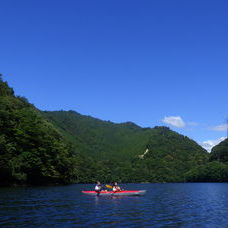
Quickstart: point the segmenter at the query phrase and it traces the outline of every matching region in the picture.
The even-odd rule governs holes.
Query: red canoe
[[[99,195],[105,196],[103,195],[110,196],[135,196],[144,195],[146,192],[146,190],[124,190],[122,191],[115,192],[111,191],[101,191]],[[82,193],[90,195],[97,195],[97,192],[93,191],[82,191]]]

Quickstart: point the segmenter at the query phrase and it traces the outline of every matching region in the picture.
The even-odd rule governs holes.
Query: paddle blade
[[[112,189],[112,186],[110,185],[106,185],[106,187]]]

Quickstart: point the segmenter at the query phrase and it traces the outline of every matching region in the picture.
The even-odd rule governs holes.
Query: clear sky
[[[146,1],[122,0],[26,0],[0,0],[0,13],[0,71],[4,77],[15,90],[16,94],[25,96],[32,103],[42,110],[74,110],[82,114],[90,115],[105,120],[110,120],[117,123],[131,121],[143,127],[153,127],[157,125],[164,125],[201,143],[208,140],[213,144],[220,138],[226,136],[225,125],[225,119],[228,115],[227,107],[228,67],[228,1],[224,0],[150,0]]]

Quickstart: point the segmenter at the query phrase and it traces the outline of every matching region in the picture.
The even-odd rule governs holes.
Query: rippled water
[[[185,184],[126,184],[121,186],[126,189],[133,190],[145,189],[148,193],[144,196],[128,196],[120,197],[102,196],[98,197],[94,196],[82,195],[81,190],[91,190],[95,185],[76,185],[52,187],[0,188],[0,226],[5,227],[13,227],[17,226],[32,227],[36,226],[45,227],[117,227],[162,227],[166,226],[177,227],[191,227],[195,226],[206,227],[226,227],[228,224],[228,183],[187,183]]]

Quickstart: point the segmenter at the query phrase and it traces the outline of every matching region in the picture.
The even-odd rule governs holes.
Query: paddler
[[[118,185],[117,182],[114,182],[113,185],[113,189],[112,187],[113,192],[117,192],[122,190],[121,189]]]
[[[100,182],[98,180],[97,183],[95,187],[95,191],[97,194],[98,197],[103,188]]]

